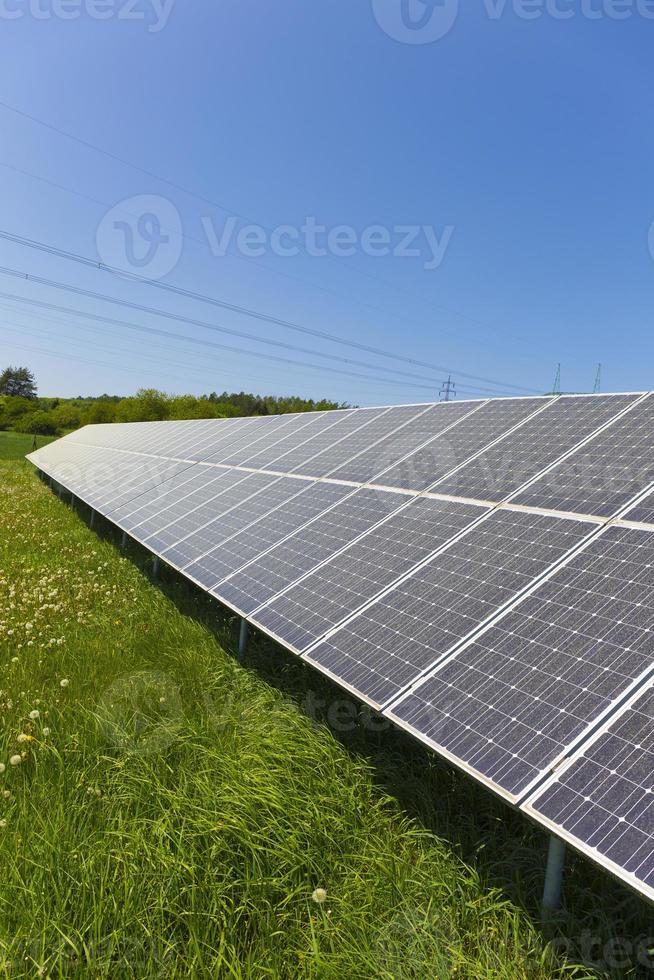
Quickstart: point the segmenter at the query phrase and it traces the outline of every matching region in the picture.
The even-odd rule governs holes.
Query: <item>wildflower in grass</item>
[[[3,798],[8,799],[11,797],[11,792],[8,790],[4,790],[2,794]]]
[[[33,736],[25,733],[19,734],[17,739],[18,743],[22,743],[29,742],[33,740]]]
[[[38,709],[35,709],[31,711],[30,710],[29,717],[31,720],[36,720],[40,717],[40,713]]]
[[[7,823],[6,819],[0,819],[0,829],[2,829],[6,828],[7,824]]]
[[[11,662],[14,663],[18,662],[19,658],[17,656],[13,656],[15,657],[12,657]]]
[[[4,763],[0,763],[0,774],[2,774],[6,771],[6,767]]]
[[[312,894],[312,900],[318,904],[322,904],[326,901],[327,895],[326,889],[319,887],[314,890]]]
[[[65,678],[60,680],[60,687],[63,688],[67,688],[69,685],[69,679]]]
[[[23,762],[21,755],[15,754],[10,757],[9,761],[10,765],[15,766],[19,765]]]
[[[49,727],[44,727],[42,731],[43,736],[47,738],[50,734],[50,730],[51,731]]]

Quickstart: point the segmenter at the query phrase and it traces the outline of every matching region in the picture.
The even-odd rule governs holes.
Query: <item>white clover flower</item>
[[[67,688],[69,685],[69,679],[65,678],[60,680],[60,687],[63,688]]]
[[[40,713],[38,709],[35,709],[31,711],[30,710],[29,717],[31,720],[36,720],[40,717]]]
[[[7,824],[7,823],[6,819],[0,819],[0,828],[2,829],[6,828]]]
[[[322,904],[326,901],[327,895],[327,891],[323,888],[319,887],[314,890],[312,894],[312,900],[318,904]]]
[[[6,799],[10,798],[11,796],[11,792],[8,790],[4,790],[2,794],[2,796]]]
[[[23,762],[21,755],[15,754],[10,757],[9,761],[10,765],[15,766],[19,765]]]
[[[47,738],[50,734],[50,730],[51,731],[49,727],[44,727],[42,731],[43,736]]]
[[[19,734],[17,739],[18,743],[23,743],[29,741],[29,737],[26,733],[23,733]]]
[[[15,656],[11,658],[11,662],[14,663],[18,662],[19,660],[20,659],[16,656]]]
[[[4,763],[0,763],[0,774],[3,774],[6,770],[6,766]]]

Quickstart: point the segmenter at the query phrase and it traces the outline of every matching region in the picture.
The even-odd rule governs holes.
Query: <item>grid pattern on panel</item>
[[[310,655],[311,662],[326,669],[381,706],[395,697],[424,671],[557,561],[589,532],[589,524],[530,513],[504,510],[496,512],[318,646]]]
[[[334,428],[313,436],[307,444],[278,456],[274,462],[274,469],[286,473],[296,473],[316,477],[324,477],[334,466],[333,459],[341,461],[361,451],[362,443],[367,445],[389,430],[392,425],[399,425],[398,420],[392,423],[386,420],[398,409],[375,408],[377,409],[356,410],[346,414]],[[422,411],[424,407],[411,410],[411,418],[417,411]]]
[[[249,474],[236,470],[213,470],[209,468],[194,466],[191,471],[192,476],[184,482],[185,473],[181,474],[173,491],[169,487],[160,497],[155,493],[149,493],[140,497],[123,509],[132,511],[129,517],[121,518],[112,512],[110,516],[131,532],[133,536],[143,541],[177,521],[181,514],[195,520],[192,516],[202,505],[210,504],[209,513],[215,517],[221,510],[222,497],[238,485],[248,479]],[[134,510],[135,506],[141,504],[139,508]],[[252,487],[248,492],[254,492]]]
[[[184,471],[166,482],[160,494],[152,490],[146,491],[135,501],[124,503],[115,509],[108,512],[108,516],[122,527],[128,529],[137,525],[160,513],[173,503],[184,498],[195,490],[205,485],[207,479],[219,480],[229,471],[208,470],[193,463]]]
[[[228,465],[246,465],[246,461],[261,452],[275,446],[289,435],[305,430],[305,439],[310,437],[311,428],[323,419],[325,413],[315,414],[304,413],[297,415],[271,416],[265,419],[250,436],[238,441],[228,448],[224,448],[215,453],[207,454],[203,460],[208,463],[220,462]]]
[[[342,456],[335,453],[331,456],[332,469],[331,476],[338,480],[350,480],[354,483],[367,483],[423,444],[479,407],[479,402],[445,402],[433,406],[426,413],[422,405],[421,415],[412,418],[411,423],[393,431],[389,428],[388,433],[380,431],[377,439],[382,439],[373,446],[361,447],[358,453],[344,462]]]
[[[172,433],[168,441],[159,447],[158,454],[200,461],[206,453],[216,451],[230,441],[234,439],[239,432],[244,431],[247,420],[206,420],[201,422],[186,422]]]
[[[650,395],[562,462],[555,466],[515,498],[516,503],[569,512],[607,517],[612,516],[634,496],[647,487],[654,478],[654,398]]]
[[[624,515],[624,520],[632,521],[654,525],[654,494],[650,494]]]
[[[184,541],[187,536],[200,534],[204,528],[218,521],[221,517],[253,496],[277,482],[277,478],[264,474],[253,473],[245,474],[241,473],[242,479],[228,481],[226,488],[217,487],[215,492],[207,501],[203,488],[189,500],[170,509],[161,524],[157,516],[147,521],[147,527],[134,529],[144,535],[143,540],[150,549],[161,554],[173,545]]]
[[[166,561],[177,567],[182,568],[196,561],[228,538],[237,533],[279,505],[287,502],[306,486],[300,481],[253,472],[248,479],[231,490],[220,499],[220,509],[217,515],[215,501],[209,502],[191,515],[182,513],[174,523],[148,540],[145,544],[152,549],[154,543]]]
[[[585,847],[594,850],[596,859],[609,861],[654,891],[654,690],[650,689],[643,694],[567,768],[526,808],[537,816],[542,815],[563,829]]]
[[[421,498],[414,500],[396,514],[263,608],[254,614],[253,621],[264,626],[290,646],[302,652],[339,623],[447,541],[485,511],[472,505]]]
[[[123,474],[123,479],[117,479],[115,484],[97,489],[95,497],[87,497],[87,502],[103,513],[107,513],[135,501],[146,491],[164,492],[166,483],[177,475],[186,472],[194,464],[164,459],[156,459],[141,457],[142,461],[133,461]]]
[[[538,414],[494,446],[489,448],[438,485],[438,493],[458,495],[500,502],[636,400],[636,395],[620,396],[564,396],[552,402],[544,412]]]
[[[325,476],[340,480],[350,480],[348,473],[341,467],[344,462],[356,459],[361,454],[376,446],[379,440],[395,432],[399,427],[420,417],[425,409],[425,405],[396,407],[380,415],[365,426],[359,426],[342,442],[324,450],[313,458],[295,467],[294,472],[316,477]]]
[[[512,795],[518,795],[609,707],[654,660],[654,536],[647,532],[610,526],[472,644],[428,678],[393,709],[392,713],[432,742],[451,751]]]
[[[48,468],[53,476],[72,492],[103,513],[111,510],[113,501],[122,502],[138,497],[140,493],[162,485],[169,479],[189,468],[189,464],[170,460],[124,454],[105,449],[77,448],[67,451],[61,461]]]
[[[301,526],[339,501],[349,492],[349,488],[334,484],[321,483],[312,484],[287,502],[226,541],[184,571],[209,590],[224,578]]]
[[[375,483],[420,491],[427,489],[474,454],[547,403],[547,399],[539,398],[503,399],[489,401],[477,411],[463,418],[455,425],[393,468],[375,478]]]
[[[331,556],[406,502],[405,496],[388,492],[381,492],[364,488],[353,493],[325,515],[315,520],[226,580],[213,590],[216,595],[244,613],[250,613]]]
[[[242,461],[242,465],[257,469],[277,469],[276,461],[294,450],[306,454],[305,458],[313,454],[309,448],[313,438],[322,435],[331,436],[332,442],[337,439],[336,433],[340,425],[347,420],[350,415],[357,412],[327,412],[305,420],[306,424],[294,425],[284,432],[279,440],[270,445],[260,448],[254,445],[252,453],[247,455]],[[365,411],[374,414],[374,409]]]
[[[261,419],[254,417],[245,419],[223,420],[212,420],[213,424],[200,442],[190,438],[190,434],[185,436],[187,443],[182,450],[185,457],[202,463],[209,457],[216,462],[221,452],[225,454],[246,441],[253,440],[263,434],[263,430],[257,424]]]

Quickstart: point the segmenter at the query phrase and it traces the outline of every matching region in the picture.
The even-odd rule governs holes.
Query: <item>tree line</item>
[[[121,422],[222,418],[245,416],[280,414],[344,408],[349,406],[324,399],[320,400],[304,399],[294,396],[266,396],[243,392],[213,392],[207,395],[170,395],[157,389],[141,388],[132,396],[124,397],[105,394],[97,396],[70,398],[39,398],[34,375],[26,368],[9,367],[0,374],[0,429],[8,429],[36,435],[58,435],[89,424]]]

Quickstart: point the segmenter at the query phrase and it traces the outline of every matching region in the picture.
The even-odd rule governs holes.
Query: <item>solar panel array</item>
[[[654,394],[632,394],[503,399],[307,413],[275,417],[87,426],[28,457],[43,472],[262,631],[646,895],[654,894]]]

